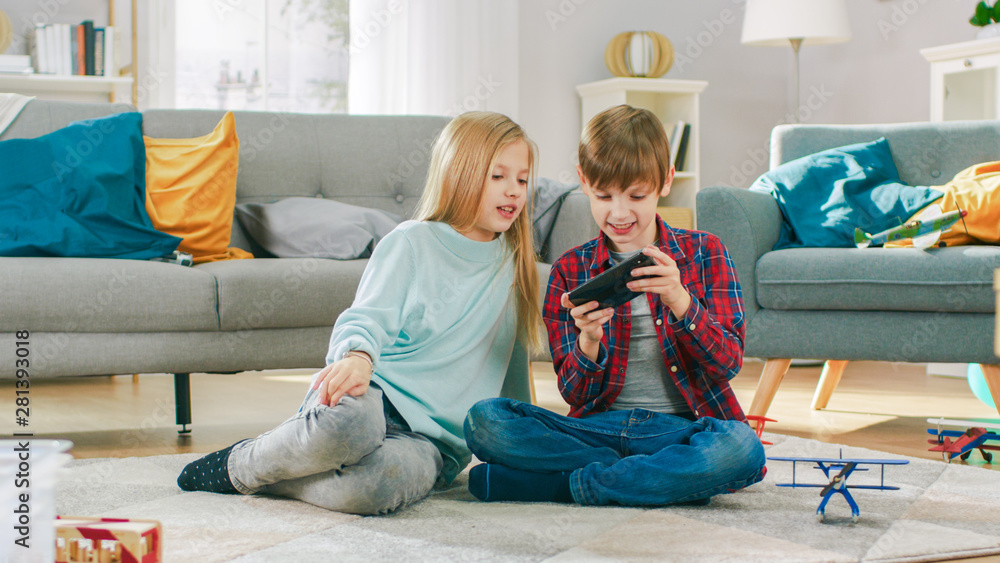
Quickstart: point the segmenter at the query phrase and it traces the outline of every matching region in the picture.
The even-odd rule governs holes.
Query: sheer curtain
[[[518,109],[518,0],[350,0],[350,58],[348,88],[349,114],[411,114],[456,115],[465,111],[486,110],[504,113],[516,120]]]

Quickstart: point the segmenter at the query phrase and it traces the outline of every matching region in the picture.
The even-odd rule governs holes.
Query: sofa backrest
[[[824,150],[850,144],[873,141],[880,137],[887,139],[901,179],[906,184],[918,186],[943,185],[960,171],[974,164],[1000,159],[1000,121],[978,121],[928,122],[862,125],[781,125],[772,130],[771,141],[770,167],[773,168],[783,163]]]
[[[235,111],[234,115],[240,144],[240,154],[237,185],[237,203],[268,203],[290,196],[327,198],[355,205],[388,211],[410,219],[423,191],[433,142],[451,118],[434,116],[368,116]],[[143,113],[144,135],[157,138],[188,138],[202,136],[212,131],[225,114],[223,110],[148,110]],[[234,220],[232,244],[260,253],[260,249],[243,244],[246,238],[238,221]]]
[[[237,185],[237,202],[272,202],[289,196],[324,197],[355,205],[384,210],[410,219],[423,190],[433,142],[451,118],[439,116],[368,116],[235,111],[235,118],[240,151]],[[136,109],[128,104],[85,104],[36,100],[27,104],[17,118],[0,138],[31,138],[46,134],[77,120],[94,118]],[[143,113],[143,134],[157,138],[194,138],[210,133],[226,113],[221,110],[148,110]],[[234,218],[231,244],[257,253],[261,250],[250,244],[238,221]]]
[[[74,121],[98,118],[123,112],[136,111],[135,107],[125,103],[105,104],[90,104],[48,101],[35,99],[27,103],[9,127],[0,134],[0,141],[11,139],[28,139],[37,137],[67,126]]]
[[[356,205],[388,211],[409,218],[423,191],[432,143],[450,119],[446,117],[420,116],[367,116],[235,111],[234,115],[240,144],[240,158],[237,185],[237,203],[268,202],[291,196],[328,198]],[[208,134],[218,124],[225,112],[220,110],[148,110],[143,113],[144,135],[158,138],[188,138]]]

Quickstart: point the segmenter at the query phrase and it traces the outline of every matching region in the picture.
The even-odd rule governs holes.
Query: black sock
[[[535,472],[512,469],[500,464],[483,463],[472,468],[469,474],[469,490],[478,500],[486,501],[559,502],[570,503],[574,502],[570,489],[569,478],[572,471],[554,472]]]
[[[209,454],[187,465],[177,479],[178,486],[184,491],[203,491],[219,493],[235,493],[239,492],[233,485],[229,477],[228,464],[229,452],[242,441],[226,448]]]

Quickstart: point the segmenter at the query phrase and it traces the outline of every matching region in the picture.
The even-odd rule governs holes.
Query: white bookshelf
[[[49,23],[67,23],[78,24],[81,17],[95,21],[99,27],[114,26],[116,30],[116,61],[113,68],[105,69],[109,76],[87,76],[63,74],[14,74],[0,73],[0,92],[15,93],[50,100],[99,103],[124,102],[137,103],[137,86],[133,78],[136,74],[137,42],[136,33],[137,0],[118,0],[117,4],[121,9],[116,8],[116,0],[102,0],[91,3],[73,4],[80,11],[69,14],[62,11],[55,15]],[[24,6],[4,7],[11,19],[29,20],[34,14],[26,10],[32,6],[26,2]],[[107,9],[107,19],[100,18],[93,9],[97,5]],[[118,70],[126,67],[128,75],[120,76]]]
[[[697,192],[700,188],[700,140],[699,95],[708,85],[707,81],[640,78],[613,78],[579,85],[575,88],[581,99],[581,126],[585,125],[593,116],[608,108],[623,104],[648,109],[658,116],[669,136],[676,122],[682,120],[691,125],[690,137],[687,145],[684,169],[677,172],[669,195],[660,201],[660,206],[685,207],[694,211]]]

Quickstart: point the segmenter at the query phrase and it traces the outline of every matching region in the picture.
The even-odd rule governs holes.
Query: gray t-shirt
[[[623,389],[609,409],[614,410],[625,410],[637,408],[668,414],[690,414],[690,408],[669,374],[657,335],[647,296],[644,292],[629,303],[631,310],[631,327],[628,359]],[[626,253],[610,252],[612,264],[617,264],[637,254],[642,250]]]

